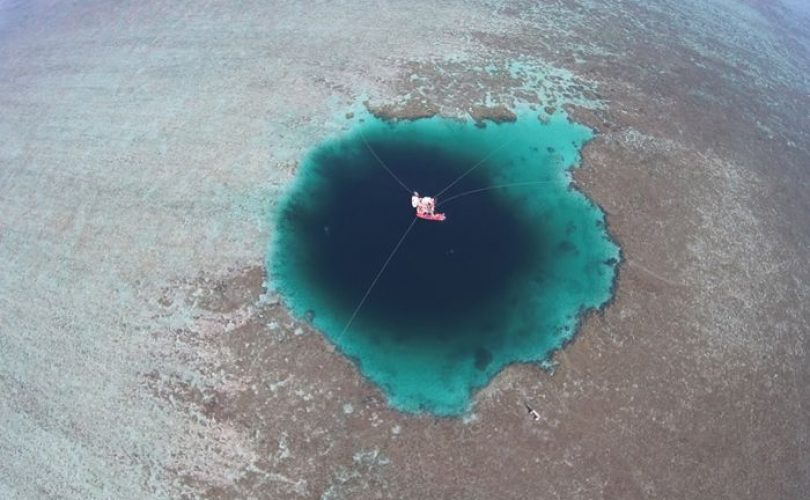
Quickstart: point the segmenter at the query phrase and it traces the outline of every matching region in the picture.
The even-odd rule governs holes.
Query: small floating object
[[[443,213],[438,213],[430,214],[417,212],[416,216],[420,218],[425,220],[438,221],[443,221],[446,219],[446,215]]]
[[[412,205],[416,210],[416,216],[424,220],[439,221],[444,221],[447,216],[443,213],[434,213],[436,202],[434,198],[425,196],[421,198],[418,192],[414,192],[411,199]]]

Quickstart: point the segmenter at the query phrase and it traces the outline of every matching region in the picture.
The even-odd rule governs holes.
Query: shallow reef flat
[[[806,2],[711,0],[564,0],[553,2],[239,2],[0,2],[0,395],[0,497],[7,498],[800,498],[809,490],[810,304],[810,117],[810,19]],[[520,363],[507,366],[471,396],[469,409],[452,418],[402,412],[326,337],[318,316],[296,315],[269,276],[268,243],[277,235],[273,219],[305,172],[306,154],[331,138],[351,135],[367,112],[384,121],[451,119],[488,133],[522,123],[529,106],[540,116],[565,115],[593,131],[571,176],[572,186],[604,213],[606,230],[623,252],[612,301],[583,317],[575,341],[556,351],[545,367]],[[458,212],[472,196],[448,203],[448,224]],[[494,368],[498,361],[481,352],[471,360]],[[368,328],[376,317],[359,314],[358,328]]]

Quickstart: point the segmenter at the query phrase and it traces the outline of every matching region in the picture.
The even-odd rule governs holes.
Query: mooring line
[[[462,174],[453,181],[447,186],[434,196],[434,198],[438,198],[442,194],[448,190],[466,176],[485,162],[496,153],[508,145],[516,140],[516,137],[513,137],[506,141],[497,148],[489,153],[485,157]]]
[[[392,259],[417,221],[417,217],[414,217],[410,224],[392,251],[368,288],[360,302],[355,309],[345,327],[335,340],[336,343],[345,334],[374,287],[382,275]]]
[[[674,287],[688,287],[685,284],[677,283],[666,278],[649,269],[643,265],[639,263],[633,259],[628,258],[626,261],[631,266],[639,268],[640,270],[664,283],[668,284]]]
[[[412,195],[413,191],[403,182],[393,172],[382,160],[377,154],[366,140],[362,131],[359,131],[360,136],[367,148],[379,163],[391,176],[407,192]]]
[[[492,186],[463,192],[437,202],[437,207],[444,205],[451,201],[468,195],[491,190],[511,187],[542,184],[552,183],[556,181],[546,180],[548,181],[532,181]]]

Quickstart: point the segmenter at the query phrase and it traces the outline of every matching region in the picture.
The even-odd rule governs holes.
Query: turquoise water
[[[437,118],[389,123],[367,116],[345,135],[321,143],[302,160],[296,180],[276,211],[268,261],[270,282],[296,316],[305,317],[359,367],[361,373],[383,390],[392,406],[403,411],[455,416],[468,410],[474,393],[510,362],[542,362],[573,337],[583,312],[602,306],[610,299],[620,252],[607,233],[603,212],[571,185],[569,169],[578,164],[580,150],[593,133],[559,113],[543,119],[525,109],[516,122],[476,127],[473,123]],[[438,196],[439,210],[448,214],[447,222],[414,221],[408,190]],[[376,283],[375,278],[396,246],[397,250]]]

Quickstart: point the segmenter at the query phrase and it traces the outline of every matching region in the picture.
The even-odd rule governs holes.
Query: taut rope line
[[[546,180],[548,181],[532,181],[500,185],[487,187],[463,192],[450,197],[437,203],[437,207],[446,204],[451,201],[461,197],[481,192],[498,189],[521,186],[543,184],[552,183],[556,181]]]
[[[434,198],[437,198],[466,176],[485,162],[496,153],[511,143],[516,139],[513,137],[502,144],[497,148],[489,153],[481,160],[459,176],[447,186],[434,196]]]
[[[404,183],[400,180],[382,160],[373,149],[370,145],[365,138],[361,130],[360,133],[361,138],[369,151],[383,168],[388,172],[391,176],[404,190],[410,194],[414,192]]]
[[[345,327],[335,340],[335,343],[345,334],[374,287],[380,278],[405,239],[408,235],[418,218],[414,217],[410,224],[401,237],[370,285],[366,291],[363,297],[353,312]]]

